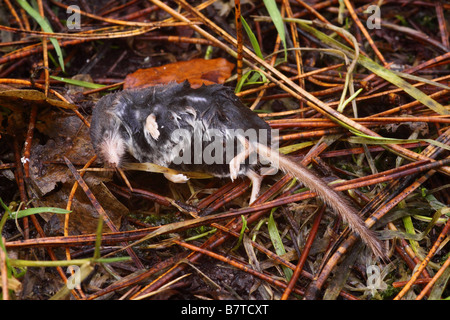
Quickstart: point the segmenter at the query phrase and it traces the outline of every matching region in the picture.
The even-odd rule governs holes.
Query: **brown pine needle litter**
[[[24,0],[5,1],[1,23],[0,90],[0,272],[3,300],[230,300],[442,300],[450,298],[450,191],[450,50],[448,25],[450,6],[446,2],[402,1],[224,1],[102,0],[97,2],[37,0],[34,7]],[[259,198],[249,206],[251,183],[248,179],[219,179],[196,172],[185,172],[190,179],[187,184],[172,184],[162,176],[179,172],[149,163],[129,163],[121,168],[105,169],[90,145],[89,130],[92,111],[101,96],[128,87],[139,70],[153,70],[152,77],[138,80],[160,84],[156,71],[168,65],[175,81],[189,80],[193,84],[221,83],[234,89],[239,98],[278,132],[279,151],[311,169],[355,207],[368,227],[376,232],[387,254],[386,260],[375,257],[341,219],[300,181],[282,173],[264,178]],[[188,71],[177,71],[177,66],[190,61],[209,61],[208,71],[194,62]],[[231,73],[222,70],[217,61],[223,60],[230,66]]]

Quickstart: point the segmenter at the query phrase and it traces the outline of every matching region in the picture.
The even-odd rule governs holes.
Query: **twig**
[[[9,300],[8,274],[7,270],[7,266],[6,262],[7,258],[6,253],[3,249],[4,248],[0,248],[0,275],[2,282],[2,300]],[[3,237],[2,242],[2,243],[6,243]]]
[[[323,206],[316,215],[316,217],[313,223],[313,227],[311,229],[306,242],[302,253],[297,264],[294,272],[289,282],[287,287],[283,293],[281,300],[287,300],[289,296],[292,291],[293,287],[297,281],[300,274],[303,270],[303,267],[309,254],[311,248],[316,236],[321,221],[325,210],[325,206]]]
[[[8,8],[16,21],[21,29],[24,29],[24,26],[18,15],[16,10],[15,9],[11,4],[10,0],[5,0],[5,2],[8,7]]]
[[[450,232],[450,221],[449,219],[439,235],[437,239],[434,243],[432,247],[425,258],[416,270],[409,281],[397,295],[393,300],[398,300],[402,299],[405,294],[410,290],[412,286],[418,278],[436,252],[443,240],[447,237],[447,233]],[[426,286],[427,290],[424,289],[422,294],[417,297],[421,299],[424,294],[428,291],[430,287]],[[447,260],[446,264],[448,262],[448,258]],[[438,279],[436,278],[435,282]]]
[[[183,242],[175,240],[174,242],[179,245],[183,247],[187,248],[195,252],[198,252],[211,257],[218,260],[229,264],[240,269],[273,285],[284,289],[287,287],[286,283],[282,281],[274,279],[262,273],[255,270],[249,266],[244,265],[229,258],[220,255],[208,250]],[[304,294],[303,290],[296,288],[291,289],[296,293],[302,295]]]
[[[298,32],[295,23],[290,23],[290,27],[291,31],[293,46],[295,48],[299,48],[300,46]],[[303,74],[303,65],[301,51],[296,49],[294,53],[296,61],[297,73],[299,76]],[[293,17],[293,13],[290,4],[288,0],[283,0],[283,5],[284,5],[286,9],[286,13],[288,18],[292,18]],[[304,78],[299,78],[299,85],[301,88],[305,88],[305,83],[303,79]],[[303,104],[300,100],[299,108],[301,109],[303,108]]]
[[[447,23],[445,18],[443,4],[440,2],[436,2],[436,12],[438,20],[440,31],[442,45],[447,48],[450,48],[449,37],[449,33],[447,29]]]
[[[306,298],[310,299],[315,297],[317,291],[321,289],[329,275],[341,258],[347,251],[358,239],[357,235],[351,234],[340,246],[334,254],[330,258],[315,281],[313,281],[307,291]],[[378,221],[388,212],[407,196],[415,190],[434,174],[435,170],[431,170],[405,189],[403,193],[399,195],[380,208],[366,220],[366,226],[371,227]]]
[[[364,35],[377,56],[383,64],[383,65],[387,67],[387,63],[383,56],[373,41],[370,35],[358,17],[355,11],[354,10],[353,6],[349,0],[344,0],[346,6],[353,20],[354,20],[358,27]]]
[[[241,13],[241,4],[240,0],[234,0],[235,16],[236,35],[237,39],[237,79],[238,83],[240,81],[242,77],[243,65],[243,34],[242,30]]]
[[[29,164],[30,166],[30,153],[32,142],[35,127],[37,115],[38,108],[36,104],[32,105],[31,109],[28,128],[25,142],[24,146],[23,157],[23,161],[24,175],[26,179],[30,178]]]
[[[449,52],[450,49],[439,42],[420,32],[410,28],[402,26],[395,25],[390,23],[382,23],[381,25],[384,27],[401,32],[407,35],[408,36],[412,37],[426,43],[430,44],[439,49],[443,52],[445,53]]]
[[[433,286],[436,282],[443,274],[445,271],[450,265],[450,257],[447,257],[446,261],[444,263],[438,271],[417,297],[416,300],[421,300],[428,292]]]
[[[105,221],[109,228],[114,232],[118,232],[118,230],[105,211],[102,207],[98,202],[83,179],[67,158],[64,158],[68,167],[76,179],[78,183],[86,194],[96,210],[100,214],[101,218]],[[144,267],[142,263],[139,258],[131,248],[127,248],[126,250],[136,265],[139,269],[143,269]],[[122,245],[127,246],[124,242]]]

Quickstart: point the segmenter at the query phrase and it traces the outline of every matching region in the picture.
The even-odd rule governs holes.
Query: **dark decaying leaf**
[[[31,89],[14,89],[10,90],[0,91],[0,104],[5,107],[9,108],[14,111],[22,110],[28,105],[33,104],[37,104],[43,106],[52,106],[67,109],[77,109],[77,106],[54,98],[45,96],[43,92],[37,90]]]
[[[77,116],[56,111],[50,111],[37,126],[37,130],[48,139],[44,142],[34,138],[31,149],[30,184],[32,188],[30,197],[37,197],[36,205],[65,208],[73,185],[75,181],[62,160],[64,156],[70,159],[75,163],[84,164],[95,155],[92,148],[88,129]],[[82,190],[78,187],[73,203],[69,226],[71,234],[88,233],[95,233],[98,222],[98,215]],[[102,204],[115,224],[120,227],[120,216],[128,213],[128,209],[115,198],[104,184],[100,176],[87,173],[85,179],[94,194]],[[43,214],[47,221],[54,214]],[[58,219],[62,222],[65,216],[58,215]]]

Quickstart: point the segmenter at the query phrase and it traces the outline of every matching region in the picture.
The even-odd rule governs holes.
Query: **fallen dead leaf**
[[[28,125],[29,112],[33,106],[38,106],[39,110],[42,110],[49,107],[56,107],[64,109],[76,109],[76,106],[54,98],[50,94],[47,98],[45,94],[37,90],[31,89],[17,89],[12,87],[0,86],[0,106],[4,108],[0,115],[1,131],[10,135],[18,137],[25,135]]]
[[[48,111],[48,113],[40,114],[36,128],[41,136],[48,138],[45,142],[34,139],[31,149],[30,164],[30,198],[35,198],[35,205],[65,208],[75,180],[66,165],[62,160],[65,155],[71,162],[83,165],[91,159],[94,155],[89,136],[89,130],[78,117],[72,114],[66,114],[59,111]],[[98,214],[81,188],[78,188],[73,203],[69,226],[70,234],[95,233],[98,221]],[[104,178],[92,173],[86,173],[84,178],[94,195],[105,210],[115,225],[119,228],[122,215],[127,214],[129,210],[113,196],[104,183]],[[50,220],[53,214],[41,215],[46,221]],[[63,226],[64,215],[56,215],[61,222],[59,226]],[[54,230],[57,232],[62,230]]]
[[[65,109],[78,109],[75,105],[59,100],[48,97],[42,92],[37,90],[29,89],[14,89],[10,90],[0,91],[0,105],[7,107],[13,111],[22,110],[25,105],[30,104],[37,104],[43,106],[53,106]]]
[[[207,60],[203,59],[195,59],[188,61],[183,61],[167,64],[163,66],[145,69],[140,69],[129,75],[125,78],[124,89],[142,88],[156,85],[167,84],[171,82],[175,82],[180,83],[188,80],[193,88],[197,88],[204,84],[205,85],[224,83],[227,78],[229,78],[234,67],[234,64],[229,62],[225,59],[221,58]]]

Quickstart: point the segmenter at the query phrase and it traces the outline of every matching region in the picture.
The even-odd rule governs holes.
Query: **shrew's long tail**
[[[302,165],[294,162],[287,157],[282,155],[270,148],[259,143],[255,142],[254,145],[257,149],[258,154],[266,158],[285,172],[289,173],[298,179],[319,196],[342,217],[345,222],[349,225],[350,229],[357,233],[361,238],[371,249],[376,256],[384,259],[385,255],[381,243],[373,231],[368,228],[364,222],[359,216],[356,211],[346,200],[330,187],[322,180]]]

